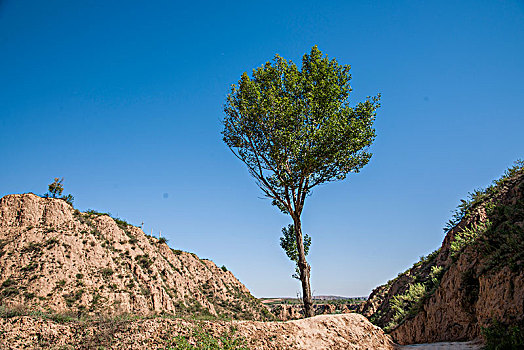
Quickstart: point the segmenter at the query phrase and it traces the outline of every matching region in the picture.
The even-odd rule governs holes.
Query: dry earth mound
[[[362,316],[357,314],[346,314],[342,315],[324,315],[302,320],[283,322],[235,321],[196,322],[187,320],[159,318],[130,321],[111,322],[92,324],[84,324],[71,322],[62,324],[40,318],[20,317],[0,319],[0,343],[7,344],[6,349],[96,349],[102,346],[105,349],[174,349],[181,344],[201,345],[198,334],[208,334],[217,339],[224,336],[236,345],[230,349],[269,349],[274,350],[297,349],[357,349],[394,350],[394,345],[389,336],[385,335],[381,329],[373,325]],[[201,347],[211,349],[215,347]]]
[[[78,315],[103,313],[110,314],[130,313],[144,315],[152,313],[165,313],[180,316],[186,315],[215,316],[244,319],[266,319],[272,316],[267,310],[232,273],[217,267],[212,261],[200,259],[194,254],[171,249],[162,241],[147,235],[140,229],[108,215],[90,211],[84,214],[60,199],[42,198],[33,194],[7,195],[0,200],[0,305],[10,307],[21,303],[31,310],[39,310],[47,312],[73,312]]]
[[[470,194],[470,199],[462,202],[448,226],[447,233],[442,245],[437,251],[422,259],[411,268],[386,284],[375,289],[359,311],[374,323],[389,331],[395,340],[402,344],[466,340],[470,340],[480,337],[483,329],[487,329],[487,338],[509,341],[512,346],[523,346],[524,314],[524,164],[518,162],[515,167],[508,169],[503,177],[485,190]]]

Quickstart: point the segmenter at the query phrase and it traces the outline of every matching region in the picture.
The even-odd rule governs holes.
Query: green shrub
[[[69,292],[71,293],[65,294],[63,295],[64,301],[65,299],[67,305],[70,307],[77,301],[80,300],[84,292],[84,290],[82,289],[78,289],[80,290]]]
[[[427,292],[425,284],[420,283],[416,283],[410,285],[408,289],[404,294],[398,295],[393,296],[390,302],[392,310],[396,312],[395,313],[391,321],[385,329],[390,330],[394,328],[399,324],[403,322],[406,318],[414,316],[419,310],[421,303]]]
[[[17,295],[19,294],[19,290],[15,287],[11,286],[2,290],[0,294],[1,294],[2,297],[8,297],[12,296]]]
[[[113,275],[114,271],[111,268],[107,267],[105,268],[104,268],[100,270],[101,274],[105,277],[109,277],[109,276]]]
[[[454,236],[454,239],[451,243],[451,256],[456,259],[461,252],[468,246],[475,242],[478,237],[484,234],[491,226],[491,223],[488,219],[487,221],[476,224],[469,228],[466,228],[459,232]]]
[[[167,243],[168,241],[166,238],[162,237],[161,236],[158,240],[158,243],[161,244]]]
[[[24,295],[25,298],[28,299],[33,299],[35,297],[35,293],[29,292],[25,292]]]
[[[133,226],[126,222],[126,221],[119,218],[113,218],[113,219],[117,225],[118,226],[123,230],[126,230],[128,226]]]
[[[66,282],[66,281],[62,279],[63,280],[61,280],[57,282],[57,286],[61,287],[65,286]]]
[[[1,286],[2,286],[2,288],[11,286],[16,284],[16,283],[13,279],[9,278],[7,279],[3,282]]]
[[[31,271],[37,268],[38,266],[39,265],[35,262],[32,262],[26,266],[22,267],[21,270],[22,272],[26,272]]]
[[[482,328],[482,334],[486,342],[485,347],[486,350],[499,350],[524,349],[524,328],[522,324],[518,325],[506,325],[494,320],[491,325],[485,328]]]
[[[106,213],[100,212],[97,211],[92,209],[88,209],[86,212],[87,215],[90,216],[103,216],[105,215],[110,216],[110,213]]]
[[[152,264],[153,263],[147,254],[143,255],[138,255],[135,257],[135,261],[143,268],[149,271]]]
[[[236,329],[232,328],[227,332],[221,335],[218,339],[214,337],[199,325],[192,329],[190,335],[186,337],[180,336],[175,337],[171,345],[175,345],[166,349],[168,350],[180,349],[187,350],[197,350],[201,349],[212,350],[248,350],[245,339],[235,336]]]
[[[59,243],[57,239],[55,238],[50,238],[52,239],[48,239],[45,243],[45,245],[48,249],[55,245]]]
[[[224,272],[227,272],[228,270],[224,264],[221,268]]]
[[[73,206],[74,199],[73,195],[69,194],[67,195],[61,197],[60,199],[64,200],[67,203],[72,206]]]

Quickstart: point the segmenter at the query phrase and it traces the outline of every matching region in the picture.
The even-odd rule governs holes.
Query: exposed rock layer
[[[303,318],[303,306],[299,304],[271,304],[273,305],[268,305],[272,313],[280,320],[286,321],[298,319]],[[357,304],[314,304],[313,307],[315,315],[340,314],[355,312],[357,309]]]

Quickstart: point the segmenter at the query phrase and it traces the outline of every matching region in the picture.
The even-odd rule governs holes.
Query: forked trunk
[[[300,277],[302,285],[302,290],[304,309],[304,313],[305,317],[310,317],[314,316],[314,312],[312,298],[311,294],[310,279],[310,267],[306,260],[304,248],[302,232],[301,227],[301,222],[299,217],[293,217],[296,240],[298,251],[298,264],[300,272]]]

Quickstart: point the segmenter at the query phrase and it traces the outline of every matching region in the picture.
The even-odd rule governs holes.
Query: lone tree
[[[235,156],[244,162],[264,194],[284,213],[290,215],[293,221],[304,304],[305,317],[314,316],[310,284],[310,267],[306,261],[301,224],[301,216],[306,198],[313,188],[320,184],[343,179],[351,172],[358,172],[372,157],[367,150],[375,138],[375,131],[373,127],[380,96],[370,97],[351,108],[348,100],[350,91],[350,65],[341,65],[334,59],[329,60],[315,45],[309,54],[303,56],[301,70],[291,61],[276,55],[273,60],[254,70],[251,77],[244,71],[237,85],[232,85],[224,107],[225,113],[223,139]]]
[[[74,199],[73,195],[69,194],[62,196],[61,197],[63,190],[64,190],[63,185],[64,178],[54,178],[54,182],[48,185],[48,193],[44,194],[46,198],[50,196],[53,198],[59,198],[65,201],[72,206],[73,206]]]

